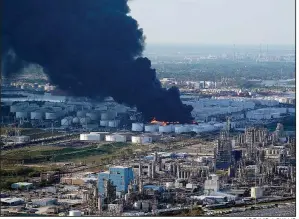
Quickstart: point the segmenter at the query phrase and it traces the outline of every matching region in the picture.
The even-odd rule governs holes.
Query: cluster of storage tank
[[[21,102],[23,103],[18,103],[13,105],[9,108],[11,113],[15,113],[16,119],[21,119],[42,120],[55,120],[60,117],[65,116],[66,112],[62,107],[56,106],[48,106],[48,104],[45,104],[45,106],[41,107],[36,104],[35,103],[31,104],[27,102]]]
[[[132,123],[132,131],[135,132],[146,132],[157,133],[155,132],[164,133],[172,133],[172,132],[180,134],[181,133],[194,132],[198,133],[205,132],[210,132],[220,130],[224,128],[226,124],[227,123],[215,123],[211,124],[207,123],[202,123],[197,125],[195,124],[170,124],[166,125],[158,124],[149,124],[145,125],[142,123]]]
[[[252,101],[230,100],[228,99],[197,99],[199,100],[189,101],[184,101],[185,104],[192,105],[193,107],[192,116],[199,120],[206,120],[209,116],[224,115],[234,113],[241,112],[244,110],[251,110],[255,108],[255,103]]]
[[[142,135],[138,136],[133,136],[129,133],[111,133],[111,134],[107,132],[89,132],[91,133],[86,133],[80,134],[80,140],[83,141],[98,141],[117,142],[126,142],[130,139],[132,143],[139,144],[147,144],[152,143],[153,139],[153,137],[151,136]]]
[[[83,126],[90,126],[94,124],[98,125],[98,121],[100,126],[105,127],[117,128],[120,124],[120,120],[117,119],[118,114],[127,112],[128,107],[121,105],[114,105],[108,108],[108,106],[101,104],[96,105],[93,110],[92,105],[88,104],[83,106],[74,104],[67,105],[63,105],[57,103],[45,102],[43,106],[40,106],[35,103],[31,104],[27,102],[13,104],[10,108],[10,112],[15,113],[17,119],[45,120],[55,120],[60,119],[61,126],[67,127],[67,126],[79,124]],[[75,112],[75,116],[71,116],[63,117],[71,112]],[[77,111],[79,108],[83,108],[81,110]]]
[[[288,112],[288,109],[286,108],[261,108],[263,109],[259,109],[247,112],[246,117],[246,118],[256,120],[264,120],[277,119],[281,117],[281,114],[284,114]]]

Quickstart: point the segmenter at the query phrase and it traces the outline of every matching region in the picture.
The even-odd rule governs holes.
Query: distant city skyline
[[[232,0],[153,0],[149,1],[143,0],[128,1],[131,9],[131,16],[137,20],[141,28],[143,28],[147,45],[171,44],[192,45],[261,45],[295,45],[295,0]]]

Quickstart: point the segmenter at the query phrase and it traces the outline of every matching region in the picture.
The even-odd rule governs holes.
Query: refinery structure
[[[34,0],[21,1],[6,0],[1,7],[3,14],[3,48],[1,52],[1,103],[0,158],[1,216],[211,216],[249,214],[265,209],[276,212],[288,207],[295,209],[296,189],[295,78],[293,49],[273,49],[275,54],[263,54],[247,48],[238,53],[234,44],[232,54],[216,52],[217,48],[186,48],[185,52],[175,48],[158,52],[144,51],[146,44],[144,31],[130,13],[129,1],[74,1],[74,5],[66,1],[43,0],[42,4]],[[291,217],[295,216],[294,211],[284,213]],[[152,61],[144,53],[151,53]]]
[[[258,208],[257,203],[269,203],[268,207],[274,207],[272,201],[293,200],[296,191],[295,184],[295,136],[284,128],[280,121],[293,115],[294,109],[292,105],[282,105],[278,102],[241,98],[235,100],[190,98],[182,99],[194,107],[193,114],[194,120],[187,124],[176,122],[159,121],[154,118],[150,121],[145,121],[142,116],[136,109],[118,104],[110,98],[99,102],[70,98],[64,102],[48,101],[5,102],[6,115],[2,117],[2,125],[8,130],[1,135],[4,143],[2,147],[6,154],[15,149],[38,145],[56,145],[86,148],[96,145],[100,151],[102,145],[108,148],[118,144],[137,148],[123,158],[116,158],[105,164],[95,161],[89,163],[82,158],[79,163],[65,164],[59,172],[41,173],[41,179],[50,177],[56,180],[51,187],[41,188],[31,181],[14,184],[11,188],[29,187],[21,192],[27,199],[19,198],[17,192],[11,199],[16,203],[10,204],[9,198],[0,199],[6,210],[13,206],[28,205],[30,209],[37,209],[40,214],[57,214],[75,216],[83,215],[122,216],[158,215],[196,214],[209,215],[219,214],[217,208],[228,208],[220,214],[232,212],[231,208],[240,211],[253,205]],[[38,137],[34,134],[24,135],[21,127],[29,127],[47,132],[51,137]],[[36,197],[29,191],[46,191],[50,198],[46,200]],[[273,132],[264,127],[271,121],[277,125]],[[92,167],[102,166],[98,171],[85,172]],[[50,160],[55,160],[57,155],[50,157]],[[51,133],[61,133],[55,137]],[[38,210],[47,207],[47,211]],[[25,164],[31,161],[21,161]]]

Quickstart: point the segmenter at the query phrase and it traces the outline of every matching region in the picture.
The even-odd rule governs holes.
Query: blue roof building
[[[116,192],[119,193],[127,193],[128,191],[128,186],[133,179],[134,179],[134,175],[132,167],[129,167],[117,166],[115,167],[111,167],[110,166],[109,171],[99,173],[98,180],[98,184],[99,194],[103,197],[105,193],[105,180],[110,180],[116,188]]]

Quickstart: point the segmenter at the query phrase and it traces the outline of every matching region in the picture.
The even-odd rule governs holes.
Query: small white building
[[[204,189],[206,193],[217,192],[219,191],[219,177],[215,174],[211,174],[207,180],[205,180],[204,185]]]
[[[263,197],[263,188],[259,187],[252,187],[251,190],[251,198],[257,199]]]
[[[14,142],[17,143],[23,143],[30,142],[30,136],[15,136],[14,138]]]

